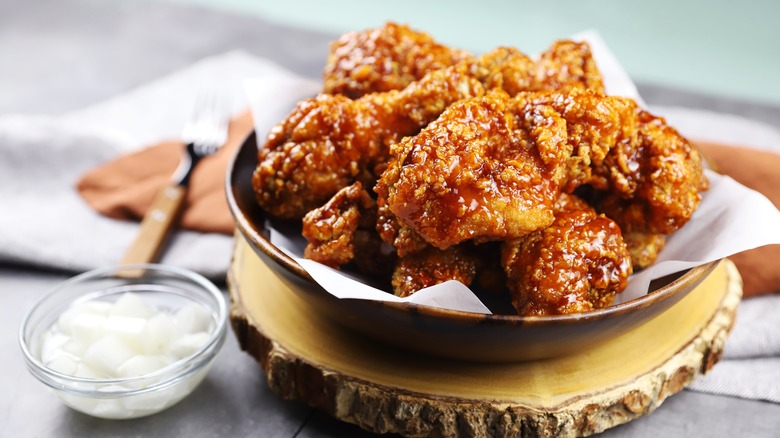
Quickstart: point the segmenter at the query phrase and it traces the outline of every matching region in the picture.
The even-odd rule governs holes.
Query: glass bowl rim
[[[49,290],[30,307],[23,317],[18,334],[18,339],[27,367],[35,377],[43,383],[57,390],[77,395],[98,398],[106,398],[146,393],[173,385],[199,370],[210,362],[217,354],[224,342],[227,330],[228,310],[226,300],[219,288],[202,275],[188,269],[167,265],[150,263],[142,264],[121,265],[98,268],[79,274],[60,283]],[[198,302],[217,314],[217,325],[209,335],[208,340],[194,353],[173,363],[147,374],[131,377],[99,379],[72,376],[51,369],[32,353],[25,336],[31,318],[44,305],[59,293],[74,285],[79,284],[114,273],[128,270],[146,270],[170,274],[189,281],[207,293],[217,304]],[[139,388],[126,388],[116,391],[108,391],[92,389],[112,385],[117,385],[137,383],[153,379],[152,384]],[[71,385],[88,385],[90,388],[77,388]]]

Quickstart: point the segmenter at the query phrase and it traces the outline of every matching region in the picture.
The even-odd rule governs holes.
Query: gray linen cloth
[[[75,181],[85,171],[115,157],[163,139],[177,138],[198,90],[219,86],[222,91],[235,97],[233,108],[235,113],[246,107],[243,86],[244,79],[263,77],[271,94],[278,79],[289,92],[292,75],[269,62],[240,52],[228,52],[202,61],[133,91],[82,110],[55,117],[11,115],[0,116],[0,261],[71,270],[77,272],[117,263],[137,232],[138,223],[105,218],[96,213],[79,197],[74,187]],[[747,299],[740,307],[736,323],[726,345],[723,359],[709,374],[693,383],[691,390],[780,403],[780,295]],[[652,107],[651,111],[664,116],[684,134],[694,138],[780,151],[780,132],[769,126],[735,116],[670,107]],[[229,236],[182,231],[174,234],[161,262],[194,270],[212,278],[223,278],[229,263],[232,240]],[[260,132],[278,121],[278,112],[270,111],[266,116],[255,114],[255,122]],[[312,89],[310,82],[300,79],[302,89]]]

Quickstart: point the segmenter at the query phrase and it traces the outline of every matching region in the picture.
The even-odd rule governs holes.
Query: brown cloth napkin
[[[180,141],[165,141],[134,153],[119,157],[85,173],[77,183],[77,189],[90,206],[103,215],[117,219],[140,220],[158,192],[168,184],[185,150],[185,145]],[[247,110],[230,122],[227,142],[218,152],[202,159],[194,169],[179,224],[180,228],[203,232],[210,232],[232,235],[234,231],[234,223],[228,207],[225,195],[225,173],[229,159],[253,129],[251,113]]]
[[[100,213],[113,218],[136,220],[141,219],[156,193],[168,182],[183,152],[184,145],[178,141],[167,141],[116,159],[86,173],[78,183],[78,190],[87,202]],[[180,222],[181,228],[204,232],[233,234],[234,223],[225,198],[224,180],[228,159],[253,129],[251,113],[247,111],[231,121],[227,143],[218,153],[202,160],[193,173],[186,203]],[[776,205],[780,207],[780,155],[774,153],[701,142],[696,145],[721,173],[728,175],[744,185],[762,193]],[[780,245],[772,245],[730,256],[738,267],[744,279],[744,297],[780,291],[780,269],[776,266],[780,259]]]

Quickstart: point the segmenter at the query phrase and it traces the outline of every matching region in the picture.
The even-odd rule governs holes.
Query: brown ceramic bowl
[[[319,286],[302,267],[270,242],[264,214],[256,202],[251,183],[252,174],[257,164],[257,146],[255,134],[248,137],[230,163],[227,178],[227,198],[239,231],[257,254],[292,291],[336,322],[365,335],[402,348],[436,356],[462,360],[504,362],[546,358],[579,351],[622,334],[648,321],[665,311],[684,297],[716,267],[716,262],[697,267],[677,275],[654,281],[648,294],[622,304],[582,314],[544,317],[525,317],[497,314],[493,315],[447,310],[415,304],[367,301],[336,298]]]

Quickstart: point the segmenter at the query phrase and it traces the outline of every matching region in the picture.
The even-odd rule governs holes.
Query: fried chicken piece
[[[591,90],[574,88],[565,93],[553,92],[519,93],[515,98],[515,112],[533,114],[532,109],[541,106],[549,106],[562,115],[566,121],[567,142],[572,146],[572,153],[565,170],[565,185],[562,190],[569,193],[578,187],[593,180],[592,168],[602,164],[612,149],[618,145],[625,143],[631,144],[636,142],[638,126],[636,114],[636,103],[631,99],[616,97],[607,97]]]
[[[510,101],[506,95],[492,93],[488,97],[460,102],[452,106],[418,135],[406,138],[391,148],[393,158],[375,188],[379,196],[386,198],[389,208],[403,224],[412,228],[429,243],[443,250],[462,241],[480,237],[496,240],[510,236],[519,236],[548,225],[552,220],[551,207],[559,189],[551,180],[555,165],[546,166],[538,149],[546,147],[561,150],[558,146],[544,143],[538,147],[532,139],[523,140],[514,135],[515,131],[527,134],[509,112]]]
[[[450,48],[438,43],[428,34],[414,30],[406,26],[389,22],[378,28],[344,34],[331,45],[326,65],[323,72],[325,93],[341,94],[354,99],[370,93],[402,89],[430,72],[459,64],[468,67],[487,89],[502,88],[511,95],[524,91],[559,91],[571,88],[587,88],[604,93],[603,82],[587,43],[567,40],[556,41],[535,61],[515,48],[500,47],[477,58],[463,50]]]
[[[698,207],[703,191],[707,190],[709,183],[703,171],[700,155],[694,147],[662,118],[654,116],[643,110],[637,108],[638,135],[636,141],[622,143],[611,151],[605,160],[593,169],[594,176],[590,182],[596,189],[605,191],[601,199],[594,203],[597,209],[616,221],[625,234],[639,233],[648,234],[671,234],[684,225]]]
[[[304,252],[305,257],[337,269],[354,261],[359,271],[378,280],[389,279],[396,261],[396,256],[392,248],[384,244],[376,232],[377,210],[376,203],[364,188],[360,182],[356,182],[336,193],[326,204],[307,213],[303,220],[302,234],[309,241]]]
[[[665,245],[666,240],[666,236],[662,234],[635,232],[623,233],[623,237],[629,252],[633,268],[636,272],[653,264],[661,251]]]
[[[562,188],[583,165],[605,155],[625,134],[620,122],[631,101],[587,91],[566,94],[552,93],[524,93],[512,99],[502,92],[495,91],[483,98],[466,100],[454,104],[416,136],[406,138],[392,146],[390,162],[374,190],[386,200],[388,207],[404,225],[412,228],[433,246],[442,250],[468,239],[478,242],[516,238],[550,225],[554,219],[553,206]]]
[[[604,94],[603,80],[587,43],[568,40],[555,41],[536,61],[514,48],[510,47],[500,47],[477,58],[470,67],[472,72],[488,90],[498,88],[502,89],[512,96],[522,92],[537,91],[554,91],[561,92],[573,89],[588,89]]]
[[[462,246],[455,246],[443,251],[430,246],[418,253],[400,258],[392,276],[392,286],[394,294],[400,297],[406,297],[421,289],[451,280],[457,280],[469,287],[476,274],[479,261],[477,255]]]
[[[396,252],[399,257],[417,253],[425,249],[430,246],[415,230],[402,224],[389,208],[384,197],[380,195],[377,199],[378,211],[376,229],[381,239],[395,248]]]
[[[402,89],[413,82],[419,80],[429,72],[446,68],[472,56],[466,51],[450,48],[438,43],[428,34],[414,30],[406,26],[389,22],[379,28],[345,34],[332,44],[323,73],[325,93],[342,94],[353,99],[371,93]]]
[[[253,185],[259,205],[271,215],[279,218],[296,219],[325,202],[339,190],[359,180],[367,187],[372,187],[377,177],[376,169],[383,170],[389,154],[389,146],[407,135],[413,134],[433,120],[451,104],[459,99],[483,95],[483,87],[462,68],[452,67],[433,72],[401,91],[370,94],[356,100],[351,100],[343,96],[323,94],[301,102],[285,120],[272,129],[265,143],[258,152],[258,165],[253,175]]]
[[[631,259],[633,268],[635,272],[653,264],[665,245],[666,237],[664,234],[655,233],[644,231],[637,231],[625,232],[621,227],[624,242],[626,243]],[[608,191],[597,191],[590,185],[585,185],[578,187],[574,193],[578,196],[572,196],[569,198],[582,199],[589,205],[595,206],[597,210],[600,205],[604,202],[605,197],[610,196]]]
[[[577,42],[569,40],[559,40],[552,44],[539,58],[535,63],[534,78],[528,91],[545,91],[564,90],[576,88],[589,89],[603,94],[605,90],[601,74],[592,55],[589,44],[585,42]]]
[[[535,316],[577,313],[610,306],[616,294],[624,290],[632,270],[629,254],[617,224],[603,215],[597,215],[595,211],[580,201],[565,200],[556,212],[554,222],[548,227],[534,232],[522,238],[505,241],[502,245],[502,264],[506,272],[513,305],[521,316]]]
[[[418,135],[406,138],[391,148],[393,159],[374,190],[387,200],[389,209],[406,225],[414,229],[429,243],[443,250],[460,242],[477,237],[500,239],[509,235],[521,235],[547,225],[552,221],[551,204],[557,194],[557,187],[550,180],[550,170],[543,163],[536,147],[524,148],[513,133],[521,129],[508,111],[509,98],[496,92],[483,99],[463,101],[452,106]]]
[[[574,194],[561,193],[555,202],[554,209],[556,216],[559,212],[578,211],[589,211],[593,210],[595,212],[588,202],[582,198]]]
[[[535,62],[529,57],[514,47],[499,47],[472,60],[469,67],[471,72],[488,90],[501,89],[505,91],[511,96],[523,91],[528,91],[535,87]]]
[[[303,219],[302,233],[308,242],[304,253],[305,257],[335,268],[352,261],[355,256],[355,234],[360,230],[372,230],[376,221],[376,203],[364,189],[360,181],[340,190],[326,204],[307,213]]]

